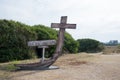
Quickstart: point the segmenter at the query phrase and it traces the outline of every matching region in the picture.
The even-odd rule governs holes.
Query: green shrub
[[[55,30],[51,28],[41,25],[37,25],[31,26],[23,24],[24,23],[17,22],[10,20],[0,20],[0,62],[5,62],[9,61],[18,60],[28,59],[36,57],[36,54],[34,49],[37,47],[29,47],[27,46],[27,42],[33,40],[50,40],[52,39],[57,40],[58,36],[58,31]],[[64,52],[75,53],[76,53],[78,49],[77,46],[78,48],[78,43],[72,38],[70,34],[66,33],[65,34],[65,39],[64,48]],[[54,53],[56,45],[54,46],[49,46],[48,50],[47,48],[46,51],[46,55],[44,56],[48,57],[52,56],[53,52]]]
[[[5,20],[0,20],[0,62],[3,62],[15,60],[27,59],[33,57],[31,54],[30,52],[29,54],[29,47],[27,45],[27,41],[31,40],[35,40],[36,38],[36,34],[28,27],[30,26],[21,23],[10,20],[11,21]]]
[[[52,39],[57,40],[58,36],[58,31],[55,30],[51,28],[41,25],[36,25],[32,27],[33,29],[37,34],[37,40],[51,40]],[[76,41],[74,40],[70,34],[66,32],[65,35],[65,39],[64,44],[63,48],[64,46],[63,51],[63,52],[74,53],[76,53],[78,49],[78,45]],[[50,46],[48,47],[50,48],[46,49],[46,54],[45,52],[46,55],[44,56],[48,57],[52,56],[55,50],[56,45],[54,46]]]
[[[79,47],[78,52],[98,52],[102,51],[104,47],[99,41],[91,39],[79,39],[77,40],[79,44]]]
[[[78,46],[79,46],[77,41],[74,40],[70,34],[66,33],[65,36],[64,46],[64,50],[68,52],[69,53],[77,53],[78,51]]]

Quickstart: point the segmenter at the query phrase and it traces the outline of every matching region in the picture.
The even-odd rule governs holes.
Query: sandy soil
[[[120,80],[120,55],[110,55],[94,54],[96,55],[92,54],[88,54],[90,55],[84,53],[82,54],[73,54],[65,55],[60,58],[59,59],[54,65],[56,65],[60,67],[60,69],[50,70],[42,70],[44,71],[39,70],[23,71],[12,72],[11,74],[11,78],[10,76],[9,79],[14,80]]]

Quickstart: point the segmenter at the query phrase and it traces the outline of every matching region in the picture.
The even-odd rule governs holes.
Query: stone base
[[[59,69],[59,67],[57,66],[50,66],[48,69],[50,70]]]

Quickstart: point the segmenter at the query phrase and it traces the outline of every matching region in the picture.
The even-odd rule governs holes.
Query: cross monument
[[[67,21],[67,16],[62,16],[61,19],[60,23],[53,23],[51,24],[51,28],[60,28],[59,31],[57,42],[56,49],[52,57],[48,60],[44,60],[44,51],[43,49],[43,56],[42,60],[44,61],[40,62],[31,64],[18,64],[15,66],[20,67],[20,69],[36,69],[34,70],[39,69],[50,69],[51,65],[55,62],[62,53],[62,49],[64,41],[64,37],[65,31],[66,28],[71,29],[75,29],[76,28],[76,24],[68,24]],[[56,44],[56,42],[52,40],[53,41],[49,40],[51,41],[39,41],[41,42],[37,41],[33,41],[28,43],[29,46],[37,46],[41,47],[41,45],[44,50],[46,47],[47,44],[47,46],[50,45],[54,45],[55,42]],[[45,47],[43,47],[44,45]]]
[[[66,28],[71,29],[76,29],[76,24],[67,24],[67,16],[62,16],[61,19],[60,23],[53,23],[51,24],[51,28],[60,28],[57,42],[57,45],[54,56],[52,57],[54,58],[58,58],[60,54],[61,56],[62,53],[62,49],[64,41],[64,36],[65,30]]]

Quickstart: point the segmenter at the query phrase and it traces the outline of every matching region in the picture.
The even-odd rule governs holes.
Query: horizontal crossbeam
[[[51,28],[65,28],[72,29],[76,29],[76,24],[64,24],[56,23],[52,23],[51,26]]]

